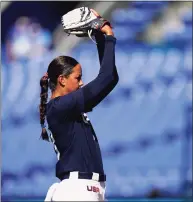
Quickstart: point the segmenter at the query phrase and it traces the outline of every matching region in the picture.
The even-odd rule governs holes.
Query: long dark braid
[[[42,129],[41,138],[44,140],[49,141],[49,137],[47,132],[45,124],[46,112],[46,108],[48,96],[48,75],[47,73],[41,78],[40,83],[41,90],[40,97],[40,103],[39,107],[40,115],[40,122]]]

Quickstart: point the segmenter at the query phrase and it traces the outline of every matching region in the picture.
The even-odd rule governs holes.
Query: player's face
[[[65,84],[65,88],[66,88],[68,92],[70,92],[74,91],[78,89],[82,86],[83,86],[82,77],[82,69],[80,64],[77,64],[73,69],[73,71],[66,80]]]

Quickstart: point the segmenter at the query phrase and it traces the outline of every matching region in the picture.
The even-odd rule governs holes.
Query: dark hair
[[[40,103],[39,107],[40,115],[40,122],[42,129],[41,137],[44,141],[45,140],[49,141],[49,136],[48,136],[45,124],[46,112],[46,108],[48,96],[48,86],[52,92],[56,89],[57,84],[57,80],[59,76],[59,75],[63,75],[67,78],[72,73],[73,69],[78,63],[74,58],[67,56],[60,56],[56,58],[52,60],[53,61],[49,64],[47,72],[40,80],[41,93],[40,94]]]

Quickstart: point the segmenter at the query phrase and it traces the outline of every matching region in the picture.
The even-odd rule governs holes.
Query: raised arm
[[[103,32],[97,32],[95,36],[95,37],[97,44],[97,49],[99,58],[99,62],[101,66],[101,64],[103,59],[105,46],[105,36]],[[118,77],[117,68],[116,70],[116,66],[115,64],[114,73],[115,77]],[[113,35],[113,33],[109,33],[109,35]]]
[[[101,64],[100,70],[98,76],[92,81],[82,88],[84,96],[85,110],[85,111],[89,111],[101,102],[112,90],[116,85],[118,82],[118,76],[115,64],[115,50],[116,38],[112,35],[106,35],[105,37],[105,41],[104,45],[105,45],[104,51],[104,55],[102,59]]]
[[[97,48],[99,59],[99,60],[100,66],[103,60],[105,47],[105,37],[106,37],[104,33],[100,31],[96,33],[95,37],[97,44]],[[114,64],[113,74],[115,82],[117,79],[118,81],[118,75],[116,65],[115,66]],[[110,92],[111,92],[114,87],[113,85],[110,85],[108,90],[105,92],[107,92],[106,97],[109,93]],[[114,35],[111,28],[108,27],[104,28],[110,30],[108,31],[108,35],[112,35],[112,36]],[[115,62],[113,63],[115,64]]]

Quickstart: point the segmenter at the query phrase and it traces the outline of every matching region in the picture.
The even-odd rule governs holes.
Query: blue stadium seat
[[[166,52],[164,60],[164,63],[162,63],[162,66],[159,72],[159,76],[174,77],[177,72],[178,72],[182,65],[183,61],[183,56],[182,52],[178,49],[173,48],[173,49],[170,50]]]
[[[153,12],[144,12],[143,10],[135,8],[132,8],[128,10],[126,9],[117,9],[112,12],[112,23],[122,24],[126,24],[129,23],[129,22],[134,24],[134,23],[138,24],[140,23],[147,24],[149,20],[151,20],[153,16]],[[137,15],[137,19],[136,17]]]
[[[174,41],[178,41],[179,43],[179,41],[183,42],[188,43],[191,41],[192,41],[192,25],[187,25],[189,26],[185,26],[183,30],[180,32],[173,32],[167,33],[164,35],[164,39],[166,43]]]
[[[143,8],[153,8],[151,9],[162,8],[163,6],[167,6],[168,2],[153,1],[146,2],[140,1],[134,1],[131,3],[132,7]]]
[[[193,22],[192,17],[192,11],[191,6],[189,10],[190,11],[185,12],[184,15],[181,16],[182,19],[185,25],[192,26],[192,20]]]

